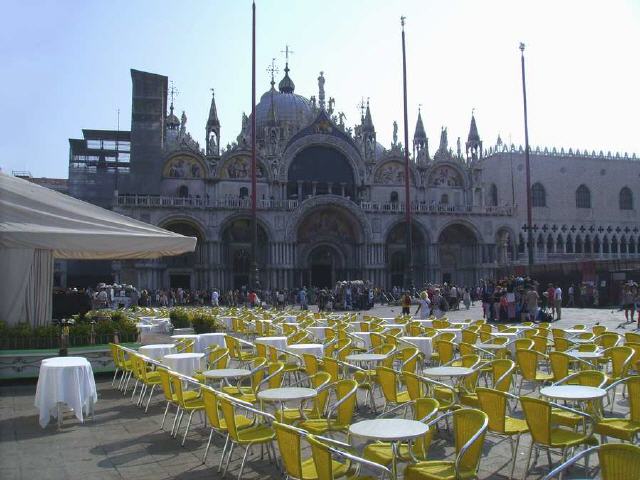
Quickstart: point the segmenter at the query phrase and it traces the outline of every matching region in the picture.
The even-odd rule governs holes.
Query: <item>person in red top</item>
[[[547,293],[547,297],[548,305],[551,311],[550,314],[551,312],[552,319],[555,315],[555,301],[554,303],[555,295],[555,289],[551,283],[549,283],[548,286]]]
[[[255,306],[257,294],[253,291],[251,291],[248,296],[247,298],[250,308],[254,308]]]

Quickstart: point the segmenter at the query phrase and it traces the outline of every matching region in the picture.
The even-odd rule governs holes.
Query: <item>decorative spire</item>
[[[214,90],[215,89],[211,88],[212,96],[210,108],[209,115],[206,126],[207,129],[212,129],[220,126],[220,122],[218,117],[216,104],[215,101],[215,95]]]
[[[285,50],[280,53],[285,53],[286,60],[285,69],[284,68],[285,75],[279,83],[279,91],[282,93],[293,93],[295,89],[295,84],[291,79],[288,74],[290,70],[288,66],[288,60],[289,54],[295,53],[291,50],[287,44]]]
[[[274,90],[275,85],[275,81],[274,76],[276,72],[277,74],[279,70],[275,64],[275,58],[272,58],[272,60],[271,64],[267,69],[267,73],[268,71],[271,75],[271,82],[270,80],[271,89]]]
[[[481,157],[482,153],[482,142],[479,135],[474,114],[474,109],[472,109],[472,115],[468,137],[466,144],[466,155],[469,160],[476,160]]]
[[[426,132],[424,127],[423,122],[421,115],[420,106],[419,108],[418,117],[417,119],[414,136],[414,143],[417,141],[422,140],[426,140],[427,138]]]
[[[375,130],[372,120],[371,112],[370,111],[369,100],[367,100],[366,109],[363,121],[363,126],[362,131],[365,132],[374,132]]]
[[[175,87],[173,81],[171,81],[169,92],[170,98],[171,98],[169,115],[166,118],[166,127],[170,130],[177,130],[180,126],[180,121],[174,113],[174,98],[178,95],[178,91]]]

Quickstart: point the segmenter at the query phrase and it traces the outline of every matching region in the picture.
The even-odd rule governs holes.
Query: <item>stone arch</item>
[[[566,235],[565,246],[565,252],[568,253],[574,253],[574,246],[573,239],[571,234]]]
[[[625,254],[628,253],[628,244],[626,236],[623,234],[621,237],[619,245],[619,250],[621,254]]]
[[[442,275],[441,282],[452,282],[461,285],[473,285],[477,280],[477,264],[490,261],[483,253],[479,259],[478,244],[482,243],[481,238],[475,228],[470,227],[468,222],[453,220],[441,229],[437,237],[440,269]]]
[[[610,251],[612,254],[616,254],[619,253],[619,243],[616,235],[613,235],[611,240],[610,247]]]
[[[387,185],[404,185],[404,164],[402,158],[388,158],[380,163],[374,170],[373,179],[373,183]],[[410,181],[410,185],[414,187],[418,185],[419,174],[418,174],[414,165],[409,165]]]
[[[219,229],[219,236],[221,252],[221,260],[228,278],[226,283],[235,288],[239,288],[250,285],[254,264],[252,256],[253,233],[251,227],[251,219],[248,215],[238,214],[225,219]],[[258,217],[257,226],[258,239],[256,253],[258,268],[262,278],[265,268],[269,263],[269,244],[270,234],[268,226]]]
[[[295,160],[296,156],[308,147],[316,146],[332,148],[340,153],[347,159],[351,166],[354,176],[354,181],[357,186],[365,181],[364,174],[362,167],[362,159],[357,149],[350,143],[336,136],[318,133],[303,136],[295,140],[287,146],[282,156],[282,163],[279,177],[280,181],[285,182],[288,180],[288,174],[291,163]]]
[[[585,254],[589,254],[593,253],[593,246],[591,236],[588,234],[585,235],[584,244],[584,252]]]
[[[202,157],[192,152],[179,151],[170,153],[163,163],[162,174],[163,178],[167,178],[193,180],[200,180],[208,177],[208,168]]]
[[[544,255],[545,251],[545,243],[544,238],[542,233],[539,233],[536,240],[536,253],[539,255]]]
[[[603,236],[602,243],[602,252],[603,254],[607,254],[610,253],[610,246],[608,237],[606,234]]]
[[[562,234],[558,234],[556,242],[556,251],[559,253],[565,253],[565,242],[563,237]]]
[[[432,187],[453,188],[459,188],[468,189],[469,183],[467,176],[463,170],[456,164],[452,162],[446,162],[440,161],[433,165],[428,171],[426,175],[427,181],[427,185]],[[447,180],[451,171],[455,172],[457,178],[452,182],[451,180]],[[442,174],[448,170],[447,175]]]
[[[628,243],[628,253],[633,254],[635,254],[637,251],[636,245],[636,241],[633,235],[632,234],[629,238]]]
[[[576,254],[583,254],[584,252],[584,246],[582,238],[580,234],[578,234],[577,236],[576,234],[575,245],[575,249],[574,249]]]
[[[452,219],[444,224],[433,238],[439,239],[444,231],[448,228],[454,225],[461,225],[467,228],[472,232],[476,239],[478,243],[484,243],[484,239],[480,231],[475,224],[467,220],[463,219]]]
[[[501,226],[496,231],[495,239],[496,249],[496,259],[499,264],[507,264],[511,262],[515,259],[516,251],[516,237],[512,229],[506,226]]]
[[[315,197],[302,203],[301,202],[295,210],[288,215],[288,221],[285,230],[285,237],[287,242],[295,242],[297,238],[297,231],[300,224],[309,213],[319,207],[334,207],[338,209],[347,211],[357,222],[362,233],[361,243],[371,243],[372,237],[372,229],[368,219],[362,210],[349,200],[341,196],[329,195]]]
[[[206,250],[205,244],[206,240],[206,229],[195,219],[182,216],[171,216],[163,220],[158,224],[163,228],[176,233],[189,236],[195,236],[197,240],[194,252],[188,252],[180,255],[168,257],[164,257],[163,260],[168,270],[168,281],[170,287],[175,288],[182,287],[190,290],[194,285],[194,278],[196,265],[204,262]]]
[[[407,282],[405,276],[407,264],[406,245],[406,224],[404,220],[399,220],[390,224],[383,235],[385,246],[385,256],[387,267],[389,285],[403,287],[407,286]],[[422,285],[428,280],[425,275],[428,264],[428,245],[431,243],[429,234],[421,223],[417,221],[412,221],[412,246],[413,280],[415,285]]]
[[[553,236],[550,234],[547,235],[546,246],[546,252],[547,254],[551,254],[555,253],[554,248]]]
[[[597,235],[594,236],[593,245],[593,252],[594,254],[598,254],[601,253],[601,241],[599,236]]]
[[[234,180],[251,181],[251,152],[246,150],[239,151],[233,151],[223,157],[217,169],[216,176],[222,180]],[[256,177],[258,182],[269,182],[272,178],[271,172],[263,160],[259,156],[256,159]]]

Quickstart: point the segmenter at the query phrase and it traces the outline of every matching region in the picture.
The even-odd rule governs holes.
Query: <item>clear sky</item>
[[[390,144],[393,120],[398,120],[402,140],[402,96],[400,16],[406,15],[410,138],[420,103],[432,153],[437,146],[441,126],[447,126],[451,146],[459,135],[465,141],[473,107],[485,146],[494,144],[499,133],[505,142],[523,143],[523,125],[519,41],[525,42],[531,145],[640,153],[640,0],[423,1],[357,0],[257,0],[258,96],[269,88],[268,66],[274,56],[282,73],[285,44],[291,45],[290,74],[296,85],[296,92],[305,96],[317,95],[317,75],[325,71],[327,96],[336,98],[336,111],[344,111],[348,125],[359,119],[358,104],[362,97],[370,98],[373,119],[381,144]],[[233,141],[240,129],[242,111],[250,112],[251,0],[107,0],[2,0],[3,26],[0,30],[0,107],[0,166],[4,171],[27,170],[36,176],[67,177],[68,139],[81,137],[81,128],[115,129],[119,107],[121,129],[129,129],[131,93],[130,67],[167,75],[181,92],[176,101],[177,114],[186,109],[189,131],[202,143],[212,86],[215,90],[224,144]]]

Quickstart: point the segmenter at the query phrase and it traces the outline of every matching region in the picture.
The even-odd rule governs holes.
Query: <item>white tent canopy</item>
[[[0,271],[3,277],[0,293],[0,319],[10,324],[25,321],[33,325],[43,324],[51,319],[51,311],[53,274],[53,259],[133,259],[169,256],[194,251],[197,238],[187,237],[115,213],[21,179],[0,172]]]

